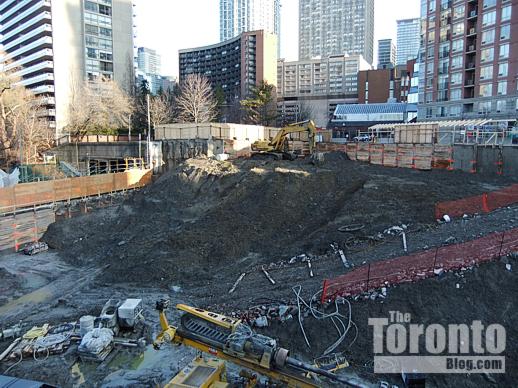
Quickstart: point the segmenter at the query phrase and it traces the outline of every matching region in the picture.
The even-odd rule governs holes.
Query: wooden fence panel
[[[151,183],[152,179],[152,170],[131,170],[123,173],[97,175],[42,182],[19,184],[11,188],[0,188],[0,213],[10,212],[18,208],[26,207],[59,201],[65,201],[77,198],[81,198],[113,192],[141,187]]]

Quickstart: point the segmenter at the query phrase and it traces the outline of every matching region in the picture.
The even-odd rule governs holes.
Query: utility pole
[[[147,140],[147,160],[148,168],[152,167],[151,166],[151,153],[150,142],[151,138],[150,134],[151,130],[151,125],[150,104],[150,95],[149,93],[146,95],[147,99],[147,119],[148,123]]]

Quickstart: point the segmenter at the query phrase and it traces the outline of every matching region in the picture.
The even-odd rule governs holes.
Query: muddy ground
[[[99,310],[111,295],[144,298],[146,317],[157,332],[157,316],[153,308],[155,300],[166,294],[173,300],[229,314],[239,314],[253,306],[296,303],[292,287],[300,284],[307,299],[321,288],[323,279],[347,272],[329,244],[335,243],[346,252],[351,265],[403,255],[400,238],[382,233],[393,225],[407,225],[409,251],[469,240],[492,232],[518,227],[518,206],[446,224],[438,224],[434,218],[434,203],[478,194],[514,183],[518,178],[486,177],[459,172],[394,169],[361,164],[346,160],[339,154],[331,154],[323,165],[315,166],[307,162],[240,161],[233,163],[202,159],[189,161],[161,177],[152,185],[114,206],[52,225],[44,238],[53,249],[51,253],[34,257],[32,264],[55,263],[57,272],[48,267],[47,285],[41,287],[11,255],[0,257],[1,277],[12,283],[11,294],[3,287],[0,325],[12,324],[23,318],[28,323],[69,320]],[[351,300],[353,320],[358,328],[358,334],[352,331],[338,350],[343,351],[351,364],[350,370],[375,384],[381,379],[403,386],[398,376],[380,376],[372,374],[372,334],[366,320],[370,317],[385,317],[391,309],[410,312],[417,323],[462,323],[478,319],[490,323],[503,323],[508,330],[507,362],[509,374],[502,376],[459,375],[430,377],[427,386],[506,386],[517,378],[518,356],[516,325],[517,261],[509,272],[501,261],[456,274],[391,288],[385,298]],[[165,382],[192,357],[192,351],[174,348],[158,355],[149,349],[142,355],[121,353],[108,365],[91,370],[77,365],[74,353],[36,364],[30,360],[12,369],[9,374],[42,379],[65,386],[148,386]],[[296,318],[261,329],[303,359],[312,360],[337,338],[332,324],[307,318],[304,323],[313,347],[306,347]],[[310,278],[305,263],[286,264],[289,258],[304,253],[313,259],[314,278]],[[342,225],[364,224],[362,231],[347,234],[337,231]],[[259,269],[268,264],[277,285],[271,285]],[[248,273],[232,295],[227,292],[242,272]],[[19,295],[33,291],[28,298]]]

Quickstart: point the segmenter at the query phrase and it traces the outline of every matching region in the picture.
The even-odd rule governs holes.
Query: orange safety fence
[[[435,205],[435,215],[438,220],[445,215],[452,217],[460,217],[465,214],[470,215],[480,213],[487,213],[503,207],[518,203],[518,184],[516,184],[500,190],[491,192],[476,196],[469,197],[457,200],[442,202]]]
[[[377,262],[365,265],[333,279],[326,279],[323,284],[321,299],[323,303],[334,300],[338,297],[346,297],[356,295],[385,286],[407,282],[412,282],[434,276],[442,270],[455,270],[483,263],[518,251],[518,228],[506,231],[494,233],[479,239],[470,241],[464,243],[435,248],[409,255]]]

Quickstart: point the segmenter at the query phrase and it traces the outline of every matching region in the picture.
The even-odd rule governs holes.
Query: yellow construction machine
[[[259,140],[253,143],[251,147],[254,154],[263,154],[272,156],[276,159],[287,159],[292,160],[296,159],[297,155],[289,151],[288,134],[307,132],[308,136],[309,148],[310,154],[313,154],[316,144],[316,128],[315,123],[311,120],[295,123],[282,128],[271,141],[265,140]]]
[[[157,302],[156,307],[159,312],[161,330],[154,343],[155,349],[159,349],[163,343],[168,342],[178,345],[186,345],[209,355],[209,358],[198,357],[180,372],[166,387],[173,388],[191,387],[204,388],[227,388],[231,386],[227,381],[226,377],[225,360],[235,365],[253,371],[274,381],[281,386],[292,388],[315,388],[323,385],[313,379],[309,378],[307,374],[322,376],[339,383],[343,386],[364,387],[365,385],[353,378],[336,375],[328,370],[311,365],[290,357],[288,350],[278,346],[275,339],[253,332],[251,328],[239,320],[200,309],[179,304],[175,307],[183,313],[178,327],[170,326],[165,313],[169,306],[169,300],[163,299]],[[255,387],[259,378],[249,372],[243,371],[240,376],[247,381],[240,386],[249,387]]]

